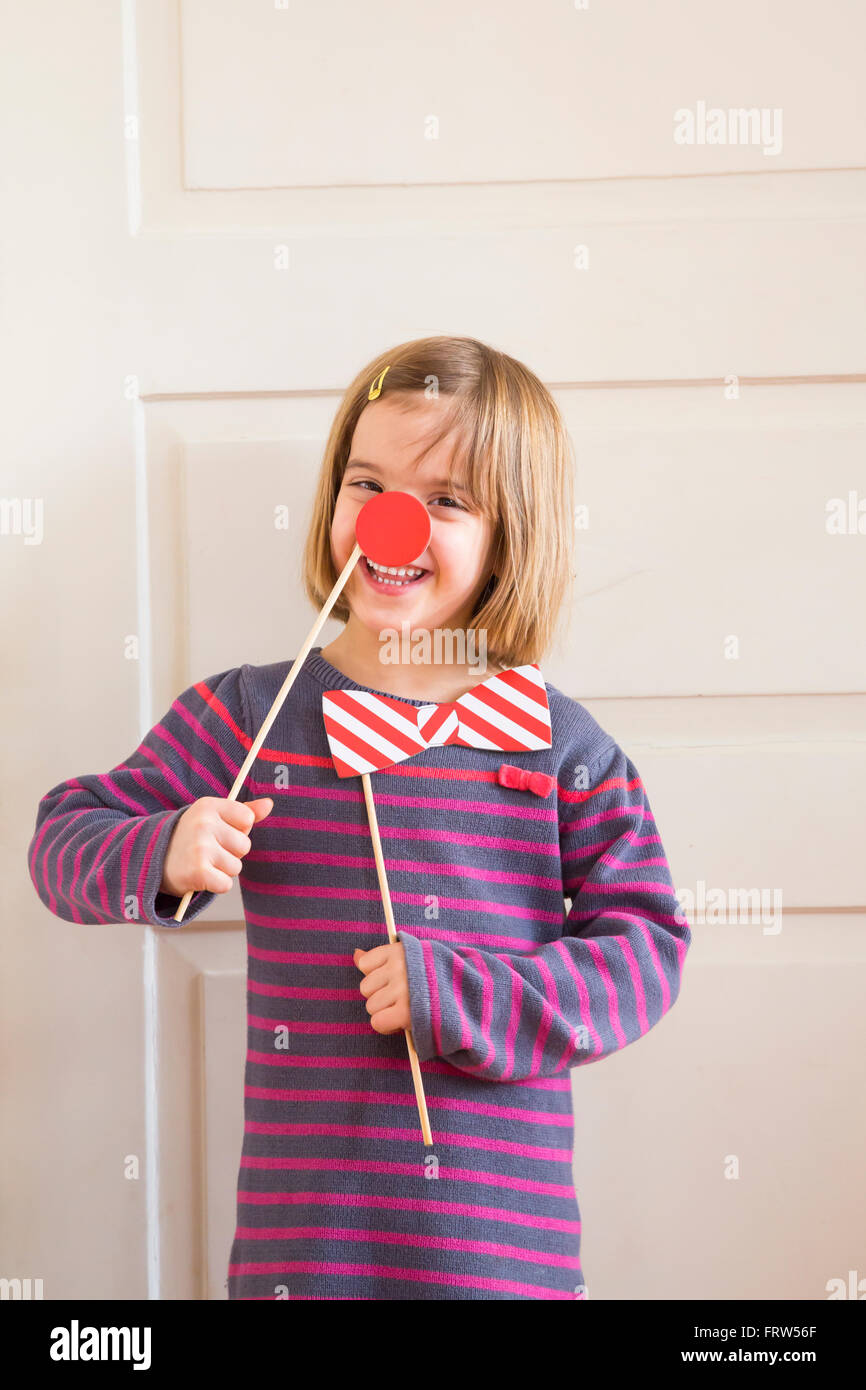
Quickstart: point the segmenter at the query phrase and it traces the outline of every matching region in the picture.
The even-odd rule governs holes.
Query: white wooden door
[[[316,468],[340,393],[362,363],[388,344],[443,331],[479,337],[523,360],[554,389],[577,443],[580,570],[569,636],[544,665],[547,678],[584,703],[638,763],[696,936],[676,1009],[639,1045],[575,1074],[577,1187],[584,1221],[583,1259],[590,1298],[819,1298],[863,1261],[863,1026],[864,902],[857,795],[864,776],[863,530],[864,460],[864,11],[855,0],[697,6],[690,0],[594,5],[443,0],[438,6],[227,0],[58,3],[7,8],[5,279],[7,428],[2,545],[11,668],[2,688],[8,743],[4,828],[4,1032],[18,1063],[5,1082],[7,1205],[2,1274],[43,1280],[44,1298],[224,1298],[242,1128],[245,956],[238,889],[189,927],[75,926],[55,918],[36,900],[24,860],[38,799],[59,780],[119,763],[186,685],[230,666],[292,657],[313,619],[300,594],[298,566]],[[706,108],[765,110],[756,143],[708,143]],[[856,520],[835,534],[826,523],[836,497]]]

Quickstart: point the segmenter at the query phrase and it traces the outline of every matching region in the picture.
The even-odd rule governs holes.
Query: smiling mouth
[[[418,582],[431,572],[416,566],[388,567],[375,564],[364,556],[364,568],[368,578],[377,587],[383,589],[405,589]]]

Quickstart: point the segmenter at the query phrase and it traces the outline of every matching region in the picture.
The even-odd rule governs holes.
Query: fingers
[[[242,858],[250,852],[252,845],[248,832],[253,825],[267,816],[273,808],[273,798],[261,798],[250,802],[242,803],[227,799],[216,799],[216,817],[213,827],[213,833],[217,843],[227,853],[214,855],[214,865],[227,873],[236,876],[242,871]]]
[[[217,843],[233,856],[238,856],[239,860],[250,851],[252,843],[248,835],[219,818],[214,827],[214,833]]]
[[[367,975],[374,970],[390,961],[392,957],[392,945],[388,943],[365,952],[360,948],[356,948],[353,957],[354,963],[363,974]]]
[[[381,1034],[390,1034],[404,1030],[409,1024],[403,1021],[400,1009],[393,1006],[377,1013],[370,1021],[373,1030]]]
[[[197,870],[195,880],[196,884],[195,891],[202,891],[219,894],[229,892],[235,879],[217,868],[211,862],[205,861]]]
[[[368,999],[374,994],[390,984],[392,976],[392,972],[387,962],[381,966],[373,970],[362,979],[359,988],[361,993]]]
[[[254,824],[268,815],[273,808],[273,798],[265,797],[246,802],[240,802],[228,799],[216,799],[218,803],[217,809],[220,819],[228,825],[246,834]]]
[[[368,999],[365,1007],[367,1012],[371,1017],[391,1007],[399,1001],[400,993],[396,986],[389,984],[376,991],[374,995]]]
[[[370,1018],[371,1027],[378,1033],[387,1034],[401,1031],[409,1026],[408,985],[402,943],[390,944],[366,952],[356,948],[353,958],[355,964],[364,976],[358,988],[366,1000],[365,1008]]]
[[[243,860],[226,849],[219,847],[212,851],[212,867],[232,879],[238,877],[243,868]]]
[[[191,848],[192,872],[199,891],[222,893],[230,891],[235,877],[241,872],[242,861],[219,846],[215,845],[212,832],[202,826]]]

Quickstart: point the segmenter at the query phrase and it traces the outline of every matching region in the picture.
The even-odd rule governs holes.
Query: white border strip
[[[145,1233],[148,1300],[159,1300],[161,1289],[161,1259],[159,1213],[158,1011],[157,928],[145,922],[143,926],[142,956],[145,1167]],[[153,725],[152,658],[146,432],[145,408],[137,396],[133,403],[133,442],[135,481],[136,607],[139,654],[138,670],[139,736],[141,741]],[[122,0],[121,13],[123,124],[126,169],[127,227],[131,237],[141,234],[140,112],[137,73],[138,65],[136,0]]]
[[[143,956],[144,1088],[146,1239],[148,1298],[158,1300],[160,1296],[159,1169],[158,1060],[158,1001],[157,928],[144,921]],[[153,725],[152,663],[146,429],[145,408],[137,399],[133,405],[135,485],[137,624],[139,644],[139,740],[143,739]]]

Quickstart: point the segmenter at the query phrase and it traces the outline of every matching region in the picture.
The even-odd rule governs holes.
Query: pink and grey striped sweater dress
[[[435,1148],[423,1147],[404,1034],[379,1035],[371,1027],[352,954],[387,940],[360,778],[337,778],[323,726],[324,690],[362,690],[313,649],[258,754],[240,798],[273,797],[273,813],[254,827],[240,878],[248,948],[245,1126],[237,1189],[237,1224],[227,1272],[229,1299],[553,1300],[583,1297],[579,1209],[573,1184],[570,1068],[595,1062],[644,1035],[675,1002],[690,938],[645,789],[632,762],[582,705],[547,684],[553,747],[524,754],[435,746],[371,777],[394,910],[408,965],[413,1033],[421,1064]],[[186,689],[130,756],[109,772],[70,778],[42,797],[28,854],[31,876],[42,902],[58,917],[78,923],[142,922],[173,929],[178,900],[160,892],[164,856],[178,816],[199,796],[225,796],[292,663],[227,669]],[[547,798],[496,782],[503,761],[556,777],[557,789]],[[195,893],[184,922],[206,913],[214,894]]]

